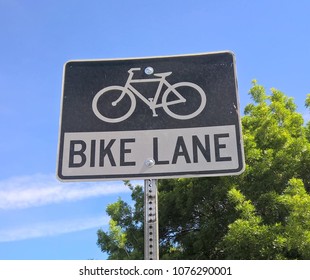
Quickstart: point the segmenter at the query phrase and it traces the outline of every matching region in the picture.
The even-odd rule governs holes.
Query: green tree
[[[246,160],[246,170],[240,176],[159,180],[159,209],[160,255],[161,259],[310,259],[310,124],[305,126],[302,115],[296,112],[296,106],[293,100],[278,90],[272,88],[269,96],[263,87],[254,80],[250,93],[253,103],[247,105],[242,119],[243,137]],[[143,259],[143,192],[141,186],[129,185],[135,205],[131,207],[120,199],[108,207],[107,211],[111,218],[110,226],[108,232],[98,231],[98,244],[104,252],[108,253],[110,259]],[[310,95],[307,95],[305,106],[310,107]]]
[[[104,232],[103,230],[99,229],[97,233],[98,239],[97,244],[103,252],[107,252],[109,256],[108,258],[112,260],[133,259],[143,259],[143,251],[144,246],[143,241],[144,237],[143,218],[143,202],[144,200],[142,188],[141,186],[134,186],[127,181],[124,183],[131,189],[132,193],[131,195],[132,199],[135,203],[133,207],[119,198],[118,201],[112,204],[108,205],[106,212],[111,218],[109,224],[109,232]]]

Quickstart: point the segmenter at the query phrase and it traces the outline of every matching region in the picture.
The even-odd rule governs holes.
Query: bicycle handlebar
[[[142,69],[140,68],[130,68],[132,69],[128,70],[128,73],[132,73],[134,71],[139,71]]]

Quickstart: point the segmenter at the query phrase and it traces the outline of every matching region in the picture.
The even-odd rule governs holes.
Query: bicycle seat
[[[163,72],[165,73],[160,73],[154,74],[154,76],[159,77],[166,77],[172,74],[172,72]]]

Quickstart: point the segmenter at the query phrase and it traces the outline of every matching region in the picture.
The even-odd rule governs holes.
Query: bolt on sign
[[[245,169],[237,89],[235,58],[232,52],[222,52],[160,57],[79,61],[70,61],[65,64],[64,71],[61,115],[60,124],[57,173],[60,180],[66,181],[120,179],[134,179],[237,175]]]

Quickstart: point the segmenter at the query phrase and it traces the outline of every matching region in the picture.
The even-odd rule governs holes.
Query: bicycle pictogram
[[[171,85],[166,78],[173,72],[155,73],[153,67],[147,67],[144,71],[148,76],[152,75],[155,77],[138,79],[133,77],[135,71],[140,71],[142,68],[132,68],[128,70],[129,76],[124,86],[116,85],[106,87],[97,92],[92,101],[92,109],[95,115],[101,120],[110,123],[116,123],[124,121],[132,115],[136,107],[136,99],[137,97],[143,101],[152,111],[154,117],[158,116],[156,109],[163,108],[166,113],[173,118],[180,120],[187,120],[195,117],[202,112],[206,104],[206,95],[203,89],[195,83],[189,82],[179,82]],[[133,85],[144,83],[153,83],[155,82],[159,83],[153,98],[147,98]],[[109,112],[118,110],[121,112],[120,115],[109,115]],[[187,110],[180,110],[180,104],[186,105]],[[161,92],[163,92],[161,100],[160,99]],[[193,100],[199,100],[194,104]],[[106,100],[103,103],[102,99]]]

